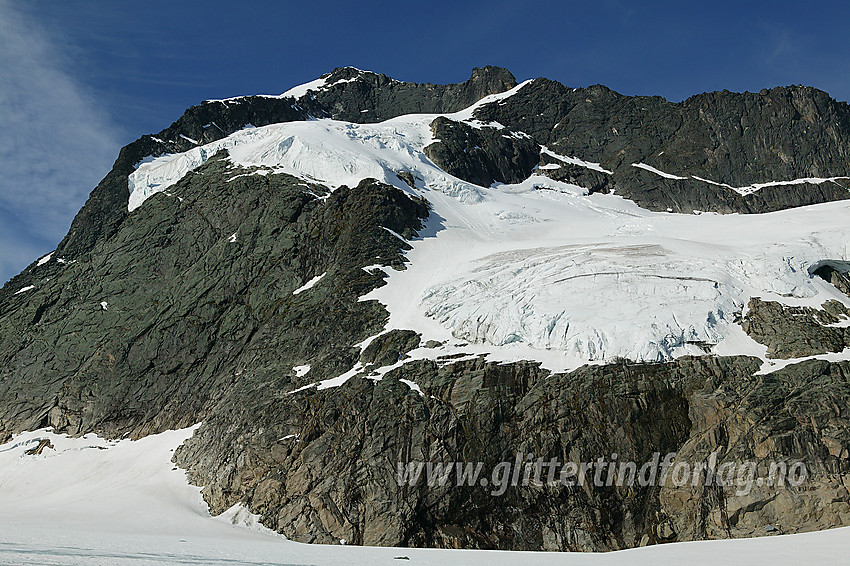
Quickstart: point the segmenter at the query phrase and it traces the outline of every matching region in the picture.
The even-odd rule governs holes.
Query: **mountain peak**
[[[345,66],[279,95],[227,98],[192,107],[170,127],[126,146],[59,246],[0,290],[0,442],[21,431],[54,427],[54,433],[140,436],[203,422],[174,457],[217,515],[241,502],[265,524],[297,542],[601,551],[639,544],[761,534],[768,523],[804,530],[849,523],[846,478],[827,471],[846,469],[848,426],[837,415],[850,413],[845,375],[850,371],[850,305],[847,254],[850,172],[850,108],[805,97],[802,86],[763,95],[722,93],[680,103],[621,95],[600,85],[575,90],[545,79],[517,84],[510,71],[492,66],[476,68],[462,84],[409,83]],[[727,515],[736,485],[671,484],[506,490],[496,505],[487,489],[411,489],[394,481],[399,466],[445,462],[454,454],[487,465],[532,446],[538,455],[623,455],[622,463],[651,462],[652,454],[688,454],[694,466],[713,457],[744,458],[760,471],[777,462],[805,462],[812,472],[805,486],[758,486]],[[707,214],[771,212],[754,216]],[[729,451],[728,438],[745,439]],[[828,437],[811,433],[815,422]]]
[[[321,78],[326,80],[327,84],[331,84],[343,80],[350,80],[359,78],[365,75],[376,76],[382,76],[378,73],[364,70],[351,66],[346,66],[333,69],[332,71],[321,76]]]
[[[469,81],[473,82],[492,85],[500,87],[504,90],[508,90],[518,85],[516,78],[508,69],[501,67],[488,65],[483,67],[474,67]]]

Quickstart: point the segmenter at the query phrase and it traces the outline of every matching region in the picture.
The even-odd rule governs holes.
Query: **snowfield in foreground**
[[[738,540],[680,543],[602,554],[506,552],[308,545],[291,542],[257,525],[254,517],[236,507],[218,518],[211,518],[197,488],[189,485],[184,474],[170,462],[173,451],[193,433],[194,428],[164,433],[139,440],[108,441],[92,435],[73,439],[44,430],[20,434],[0,448],[0,564],[22,564],[138,566],[199,564],[264,565],[278,564],[347,566],[392,564],[447,565],[599,565],[679,563],[684,564],[739,564],[842,563],[850,542],[850,527],[815,533]],[[39,445],[41,439],[49,440],[55,448],[45,448],[39,456],[25,453]]]
[[[752,296],[793,305],[819,306],[830,298],[850,304],[850,299],[808,271],[819,260],[847,260],[850,202],[837,202],[761,215],[734,215],[653,213],[615,195],[589,194],[580,187],[552,180],[536,172],[520,184],[479,187],[445,173],[426,157],[423,148],[435,141],[429,126],[437,115],[407,115],[376,124],[358,124],[329,120],[284,123],[244,129],[225,138],[181,154],[167,155],[142,163],[129,179],[131,212],[152,195],[165,190],[220,149],[227,150],[233,164],[260,168],[251,174],[283,172],[336,187],[371,177],[428,199],[434,208],[429,224],[408,254],[409,269],[390,273],[389,284],[363,298],[381,300],[391,313],[389,328],[421,331],[423,339],[448,342],[440,354],[463,352],[486,353],[491,361],[540,360],[547,369],[561,371],[623,357],[639,361],[662,361],[686,354],[756,355],[765,360],[765,370],[782,366],[766,358],[766,348],[748,337],[736,321]],[[525,85],[491,97],[462,112],[445,116],[479,127],[487,126],[471,118],[475,107],[505,98]],[[593,169],[600,167],[573,155],[561,159]],[[412,172],[417,186],[411,189],[396,173]]]

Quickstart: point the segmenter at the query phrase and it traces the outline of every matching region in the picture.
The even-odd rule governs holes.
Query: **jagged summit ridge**
[[[837,178],[847,176],[845,140],[849,122],[847,104],[837,103],[815,89],[779,88],[761,94],[720,92],[697,96],[677,105],[656,97],[625,97],[600,86],[575,90],[545,79],[538,79],[509,105],[494,105],[481,111],[481,121],[502,123],[515,132],[524,132],[556,153],[604,163],[608,169],[622,169],[622,180],[600,177],[583,170],[563,169],[558,175],[594,190],[615,191],[653,209],[682,211],[703,210],[759,212],[847,197],[845,189],[834,182],[807,185],[794,192],[770,189],[745,197],[728,187],[745,187],[753,184],[811,178]],[[343,67],[326,75],[335,84],[317,93],[315,99],[293,102],[284,97],[239,97],[240,104],[208,103],[192,108],[166,131],[143,137],[123,150],[112,171],[95,191],[59,248],[67,257],[87,250],[102,231],[110,232],[121,219],[110,211],[127,198],[122,181],[144,157],[179,152],[226,136],[250,124],[255,126],[325,116],[354,123],[379,122],[402,114],[455,112],[472,104],[486,94],[508,90],[517,84],[508,70],[485,66],[459,85],[433,85],[398,82],[378,74]],[[775,146],[777,141],[809,137],[805,126],[814,120],[827,126],[817,139],[802,146],[804,159],[788,160],[794,151]],[[721,109],[738,120],[711,134],[711,121],[692,117],[686,124],[681,116],[705,116],[702,106]],[[632,169],[631,163],[646,163],[661,171],[688,178],[683,182]],[[746,131],[758,132],[764,125],[767,138],[747,140]],[[804,125],[789,136],[783,119]],[[773,123],[761,115],[781,111]],[[756,156],[749,146],[765,148]],[[694,178],[710,179],[718,186]]]
[[[315,93],[348,83],[355,82],[360,87],[380,88],[393,83],[405,84],[403,82],[383,74],[364,70],[350,66],[336,68],[314,80],[291,88],[279,95],[252,95],[270,98],[292,98],[298,101],[309,92]],[[508,90],[517,84],[515,77],[507,69],[491,66],[473,68],[470,79],[461,85],[459,90],[465,90],[472,93],[472,97],[481,98],[487,94]],[[223,99],[211,99],[204,101],[204,104],[217,103],[232,103],[253,97],[251,95],[244,95]],[[439,89],[444,86],[424,82],[424,86]]]

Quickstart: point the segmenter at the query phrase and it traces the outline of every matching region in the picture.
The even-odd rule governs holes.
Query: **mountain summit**
[[[850,107],[806,86],[749,93],[711,92],[674,104],[657,97],[626,97],[603,87],[571,88],[543,78],[519,83],[501,67],[475,68],[469,81],[451,85],[409,83],[346,66],[284,93],[204,101],[161,132],[128,144],[78,215],[56,251],[34,263],[0,289],[0,440],[45,426],[69,435],[143,436],[202,423],[175,455],[216,515],[242,503],[270,528],[303,542],[542,550],[611,550],[661,542],[759,535],[771,524],[793,533],[850,523],[849,464],[850,262],[847,253],[850,171]],[[688,485],[514,486],[495,498],[487,485],[400,485],[398,471],[418,463],[477,462],[493,468],[519,454],[565,461],[651,461],[655,454],[674,454],[668,465],[750,462],[761,474],[773,463],[806,462],[804,484],[758,485],[744,493],[703,480]]]

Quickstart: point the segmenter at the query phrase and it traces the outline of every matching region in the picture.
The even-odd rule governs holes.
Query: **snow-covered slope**
[[[372,177],[428,199],[434,208],[429,224],[408,255],[410,268],[390,275],[388,285],[363,298],[382,301],[392,314],[388,328],[407,328],[422,332],[424,338],[449,342],[444,349],[483,352],[495,360],[533,359],[556,371],[620,357],[644,361],[660,361],[684,354],[720,353],[765,356],[765,348],[747,337],[735,321],[753,295],[790,304],[820,306],[827,298],[848,302],[848,298],[809,272],[809,267],[822,259],[847,260],[849,202],[844,201],[762,215],[686,215],[649,212],[618,196],[598,194],[536,174],[516,185],[477,186],[447,174],[428,159],[423,149],[433,141],[430,126],[436,115],[407,115],[376,124],[356,124],[331,120],[285,123],[245,129],[214,143],[142,163],[129,178],[131,212],[153,194],[164,191],[219,150],[226,149],[235,165],[260,168],[253,173],[283,172],[336,187]],[[471,108],[446,117],[482,127],[472,116],[476,106],[509,98],[525,86],[525,82],[504,94],[489,96]],[[413,190],[396,173],[410,171],[417,180]],[[578,156],[563,156],[576,163],[589,164]]]
[[[198,489],[187,484],[184,473],[170,462],[172,452],[192,434],[193,428],[153,435],[138,441],[108,441],[92,435],[73,439],[44,430],[19,434],[0,451],[0,564],[109,565],[231,564],[235,566],[264,564],[365,565],[406,563],[428,565],[558,564],[646,564],[669,563],[707,564],[841,563],[850,539],[850,529],[756,539],[672,544],[604,554],[469,551],[308,545],[293,543],[256,525],[255,518],[237,506],[218,518],[210,517]],[[25,454],[39,445],[42,439],[50,441],[54,448],[44,448],[40,455]]]

